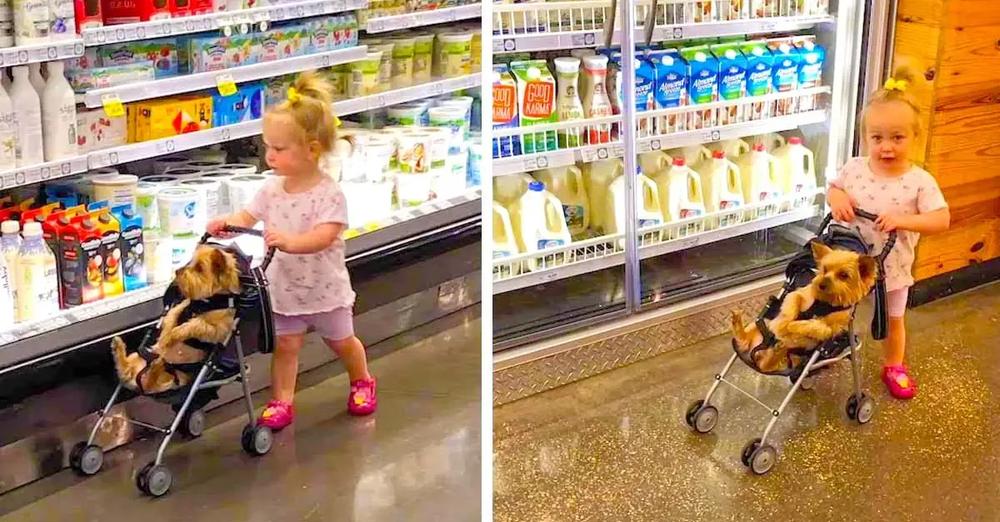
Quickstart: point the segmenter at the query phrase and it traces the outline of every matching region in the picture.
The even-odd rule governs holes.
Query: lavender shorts
[[[892,291],[887,292],[887,308],[888,316],[892,318],[902,318],[905,314],[909,291],[909,287],[906,287]]]
[[[305,334],[310,327],[320,334],[322,338],[333,341],[338,341],[350,338],[354,335],[353,320],[353,309],[348,307],[342,307],[330,311],[313,314],[291,315],[274,314],[274,324],[277,336]]]

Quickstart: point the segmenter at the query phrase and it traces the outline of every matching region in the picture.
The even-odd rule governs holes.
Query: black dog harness
[[[221,310],[235,309],[237,296],[233,294],[218,294],[203,300],[191,300],[188,305],[180,314],[175,327],[183,324],[198,316],[212,311]],[[154,338],[158,339],[161,332],[160,325],[147,331],[137,352],[147,363],[136,377],[136,384],[141,394],[145,394],[142,385],[142,377],[151,367],[153,362],[160,356],[154,352],[152,346],[149,341]],[[198,370],[204,362],[188,363],[175,363],[164,362],[166,371],[173,376],[175,385],[180,385],[179,372],[190,373]],[[207,354],[219,347],[220,343],[209,343],[196,338],[189,338],[182,341],[186,344]],[[177,302],[165,309],[164,316],[177,304]]]

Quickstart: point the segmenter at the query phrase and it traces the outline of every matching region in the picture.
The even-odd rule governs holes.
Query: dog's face
[[[202,245],[197,248],[191,261],[185,266],[177,270],[175,280],[181,293],[187,298],[194,300],[204,299],[220,293],[239,293],[240,289],[239,274],[235,259],[231,254],[220,249]]]
[[[870,291],[874,285],[877,273],[877,266],[874,258],[843,250],[834,250],[818,242],[812,242],[811,247],[819,270],[811,285],[814,293],[818,299],[836,306],[851,306],[862,300]]]

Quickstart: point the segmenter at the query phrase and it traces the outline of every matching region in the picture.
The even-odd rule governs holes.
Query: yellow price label
[[[377,230],[381,227],[379,223],[375,222],[370,222],[366,224],[363,227],[365,231],[370,232]]]
[[[227,74],[217,77],[217,87],[221,96],[226,97],[231,96],[237,93],[237,89],[236,84],[232,76]]]
[[[123,103],[117,95],[111,94],[112,95],[107,95],[102,98],[102,102],[103,108],[107,115],[112,118],[125,117],[125,109]]]
[[[343,233],[343,238],[344,240],[348,240],[357,237],[362,234],[356,229],[349,229]]]

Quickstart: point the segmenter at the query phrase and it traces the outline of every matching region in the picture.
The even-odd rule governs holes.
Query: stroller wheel
[[[698,400],[691,405],[688,410],[685,418],[689,426],[699,433],[704,434],[711,432],[714,428],[718,419],[718,409],[711,405],[705,405],[703,400]]]
[[[197,438],[203,434],[205,423],[205,416],[203,410],[199,409],[194,411],[187,413],[179,426],[180,431],[186,436],[192,438]]]
[[[846,411],[849,418],[861,424],[865,424],[869,422],[873,416],[874,410],[874,401],[863,392],[860,397],[853,395],[849,397],[846,407]]]
[[[760,438],[755,438],[746,444],[743,449],[741,455],[741,461],[745,466],[749,467],[751,457],[754,451],[760,446],[761,440]]]
[[[816,377],[813,375],[807,375],[802,381],[800,385],[799,389],[806,391],[810,391],[815,387],[816,381],[815,382]],[[795,380],[792,380],[793,385],[794,384]]]
[[[70,455],[70,466],[79,474],[85,476],[92,476],[99,472],[103,464],[103,451],[101,447],[92,444],[88,445],[86,441],[81,441],[72,448]]]
[[[757,447],[750,456],[749,461],[749,466],[752,472],[757,475],[763,475],[769,472],[772,468],[777,459],[777,452],[771,445],[763,445]]]
[[[136,479],[137,487],[145,494],[156,497],[160,497],[168,492],[172,484],[172,475],[168,468],[162,465],[156,465],[151,461],[138,472]]]
[[[243,449],[250,455],[255,456],[262,456],[270,451],[273,441],[273,436],[270,428],[263,426],[257,426],[249,423],[244,429],[242,434],[241,441]]]

